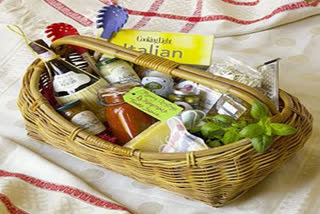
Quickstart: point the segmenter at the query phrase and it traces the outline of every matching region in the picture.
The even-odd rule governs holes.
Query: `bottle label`
[[[115,62],[111,64],[106,65],[101,68],[101,72],[106,80],[107,80],[111,83],[121,82],[126,81],[135,81],[139,82],[141,81],[140,79],[133,69],[128,65],[127,64],[123,65],[120,60],[120,62]]]
[[[96,135],[102,132],[106,129],[104,125],[102,123],[93,112],[89,111],[82,111],[74,116],[71,120],[72,123],[79,126],[85,130],[86,131],[94,135]]]
[[[90,77],[84,74],[76,73],[72,71],[69,71],[69,72],[59,75],[55,75],[54,78],[53,82],[54,90],[57,92],[67,91],[71,91],[76,89],[82,85],[83,85],[90,82]]]

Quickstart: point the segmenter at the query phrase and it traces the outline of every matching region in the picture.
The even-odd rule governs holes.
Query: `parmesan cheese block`
[[[128,147],[134,149],[138,149],[142,151],[155,152],[160,152],[161,149],[167,142],[171,132],[170,129],[165,121],[163,122],[159,121],[148,128],[141,133],[130,141],[124,145],[124,147]]]

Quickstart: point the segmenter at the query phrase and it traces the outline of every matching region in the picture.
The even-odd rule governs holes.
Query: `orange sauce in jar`
[[[131,89],[140,85],[137,83],[128,83],[116,83],[109,86],[103,87],[99,90],[99,96],[100,100],[105,107],[105,116],[108,124],[114,136],[116,136],[118,140],[118,144],[123,145],[128,142],[140,133],[146,129],[156,121],[153,117],[150,116],[136,108],[128,104],[123,100],[123,96]]]

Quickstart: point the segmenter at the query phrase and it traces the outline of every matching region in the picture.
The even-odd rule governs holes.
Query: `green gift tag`
[[[136,87],[132,89],[128,92],[128,93],[124,95],[124,101],[151,116],[161,121],[165,121],[170,118],[177,115],[177,114],[183,110],[184,109],[178,106],[179,105],[174,104],[159,96],[151,92],[144,88],[140,87]]]

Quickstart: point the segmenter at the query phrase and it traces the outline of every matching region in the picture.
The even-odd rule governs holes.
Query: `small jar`
[[[86,131],[93,135],[97,135],[100,134],[106,130],[106,128],[103,124],[97,117],[94,113],[87,109],[87,108],[80,100],[76,100],[71,102],[70,102],[56,109],[63,116],[74,124],[77,125],[82,128]]]
[[[144,87],[145,88],[154,93],[158,95],[163,97],[167,97],[171,92],[174,84],[172,79],[165,78],[161,77],[144,77],[141,82]]]
[[[98,63],[97,64],[98,68],[99,68],[102,75],[109,83],[113,83],[129,81],[135,81],[140,82],[141,80],[137,74],[129,63],[123,60],[117,58],[113,58],[111,59],[105,59]]]
[[[144,72],[144,76],[141,83],[144,87],[145,88],[154,93],[158,95],[166,98],[172,91],[174,84],[174,82],[171,76],[160,72],[149,69]]]
[[[180,106],[186,110],[190,110],[199,108],[200,98],[199,94],[193,91],[180,90],[176,89],[175,89],[168,97],[169,100]]]
[[[172,76],[171,76],[167,74],[165,74],[161,72],[150,69],[148,69],[146,70],[142,73],[143,78],[144,77],[159,77],[163,78],[172,79]]]
[[[125,83],[116,83],[109,86],[105,86],[99,89],[98,94],[99,99],[101,104],[105,106],[105,116],[108,124],[112,132],[118,140],[118,144],[123,145],[125,144],[153,124],[156,120],[152,117],[143,112],[136,108],[128,104],[124,101],[123,97],[128,91],[134,87],[140,86],[140,84],[136,82],[127,82]]]

